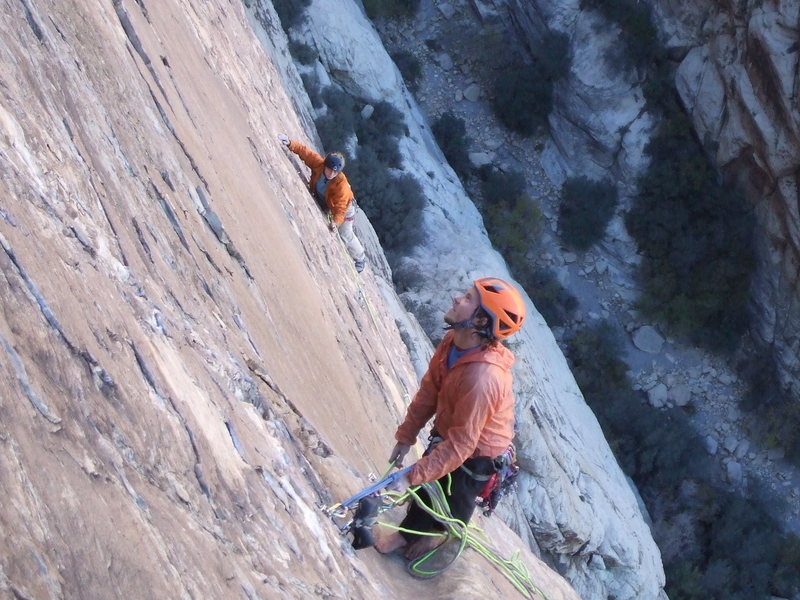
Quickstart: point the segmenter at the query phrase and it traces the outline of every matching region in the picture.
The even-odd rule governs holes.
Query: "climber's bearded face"
[[[476,287],[472,286],[463,293],[454,297],[452,305],[449,310],[445,313],[444,318],[445,324],[452,325],[468,320],[473,316],[480,305],[480,300]]]

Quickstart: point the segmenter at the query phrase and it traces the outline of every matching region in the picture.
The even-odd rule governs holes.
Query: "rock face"
[[[541,160],[550,178],[558,185],[575,172],[596,179],[615,177],[630,191],[634,179],[648,163],[642,152],[654,127],[653,117],[645,111],[645,103],[634,74],[617,71],[605,58],[618,46],[619,30],[605,22],[595,13],[580,10],[580,0],[507,0],[514,21],[524,36],[534,44],[548,29],[569,35],[573,67],[554,88],[553,109],[549,117],[549,126],[552,136],[547,142]],[[505,0],[494,0],[499,5]]]
[[[774,348],[785,386],[799,396],[800,364],[800,210],[798,206],[798,168],[800,164],[800,109],[796,100],[800,59],[798,48],[800,6],[795,2],[723,3],[711,1],[651,0],[657,26],[671,56],[676,57],[676,87],[693,121],[698,138],[714,149],[712,158],[721,170],[738,182],[756,211],[758,266],[752,289],[754,333],[765,345]],[[643,101],[638,80],[609,68],[605,56],[616,40],[615,26],[598,22],[598,16],[580,11],[578,0],[508,0],[515,23],[530,40],[538,39],[546,27],[568,34],[573,52],[573,69],[557,87],[550,127],[553,139],[542,158],[550,176],[557,181],[572,173],[587,173],[596,177],[612,175],[621,180],[622,189],[632,194],[636,175],[647,165],[642,152],[653,129],[653,117],[643,112]]]
[[[800,398],[800,303],[800,208],[798,204],[800,156],[800,110],[796,98],[800,77],[800,56],[797,39],[800,34],[800,7],[797,3],[770,1],[754,5],[677,2],[657,3],[660,25],[669,44],[683,55],[677,74],[678,91],[693,121],[699,138],[714,140],[716,149],[714,159],[724,172],[737,180],[754,206],[758,224],[757,248],[760,262],[753,288],[753,300],[757,322],[755,332],[765,345],[774,346],[785,384]]]
[[[467,553],[446,577],[432,583],[410,580],[399,560],[352,550],[320,508],[365,487],[368,473],[382,471],[394,429],[418,378],[396,324],[402,325],[416,364],[431,350],[381,274],[380,261],[358,277],[337,239],[330,235],[304,184],[305,171],[275,141],[287,129],[308,141],[306,104],[294,99],[300,77],[281,73],[262,46],[286,56],[286,42],[271,12],[258,33],[252,29],[240,1],[5,2],[0,23],[0,218],[0,489],[0,595],[4,598],[395,598],[511,598],[518,592],[475,553]],[[496,519],[484,525],[503,556],[520,547],[534,582],[552,598],[578,600],[575,592]],[[375,258],[380,253],[366,223],[360,232]]]
[[[522,514],[511,517],[521,535],[532,532],[537,546],[556,564],[583,598],[653,599],[663,597],[664,574],[659,553],[633,493],[616,462],[593,414],[587,407],[549,328],[531,304],[529,318],[523,331],[511,344],[518,358],[515,374],[518,404],[519,452],[525,470],[517,497]],[[432,338],[441,336],[441,317],[453,294],[461,291],[476,277],[491,274],[509,278],[507,266],[492,248],[476,210],[436,146],[429,129],[410,95],[403,87],[387,88],[385,81],[393,79],[394,65],[382,47],[350,53],[346,50],[372,38],[372,26],[355,3],[347,0],[315,0],[307,13],[308,21],[293,32],[301,41],[317,49],[321,65],[330,80],[366,103],[388,100],[405,115],[408,134],[400,143],[406,171],[417,174],[429,203],[422,216],[425,242],[397,261],[394,276],[403,286],[402,298]],[[336,17],[336,35],[331,34],[332,13],[347,10],[347,18]]]

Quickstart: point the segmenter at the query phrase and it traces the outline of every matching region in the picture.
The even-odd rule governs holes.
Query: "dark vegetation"
[[[753,217],[740,193],[720,178],[694,133],[689,119],[678,102],[666,53],[659,43],[649,5],[635,0],[582,0],[581,7],[598,11],[621,28],[620,57],[628,61],[617,65],[622,68],[634,68],[646,73],[648,109],[661,116],[661,125],[646,150],[651,159],[650,166],[638,182],[638,193],[626,218],[626,225],[643,258],[640,276],[642,291],[639,306],[643,313],[659,322],[675,336],[718,353],[730,353],[735,349],[748,325],[747,303],[754,260],[752,251]]]
[[[313,107],[316,109],[321,108],[324,104],[320,88],[316,78],[313,74],[307,73],[302,73],[301,77],[304,87]]]
[[[646,147],[652,162],[646,173],[640,178],[636,201],[626,217],[626,225],[644,258],[640,274],[642,289],[640,309],[666,326],[677,336],[718,353],[733,351],[747,328],[750,279],[754,264],[752,239],[754,219],[742,195],[733,188],[721,183],[693,134],[688,118],[681,112],[671,113],[659,132]]]
[[[510,67],[498,74],[494,86],[494,98],[492,104],[494,111],[500,122],[510,130],[526,136],[532,135],[536,129],[545,125],[552,106],[552,82],[547,79],[537,62],[519,67]]]
[[[526,136],[534,134],[536,130],[546,125],[548,116],[552,108],[553,84],[568,72],[570,64],[568,49],[568,38],[563,34],[548,32],[534,50],[533,58],[521,64],[515,59],[501,67],[494,82],[492,107],[500,122],[510,130]]]
[[[658,33],[652,21],[652,10],[649,4],[635,0],[581,0],[581,10],[596,10],[609,21],[618,25],[621,31],[620,42],[615,45],[616,51],[612,56],[606,57],[620,68],[634,68],[641,67],[649,70],[653,64],[659,60],[662,54],[658,39]]]
[[[469,176],[472,168],[468,153],[471,140],[466,135],[466,128],[464,120],[455,116],[449,111],[442,114],[432,125],[431,129],[438,144],[451,167],[462,180],[466,180]]]
[[[311,0],[272,0],[274,8],[281,22],[283,29],[288,31],[292,27],[301,23],[305,18],[305,10],[311,4]]]
[[[362,0],[367,16],[372,19],[384,17],[393,18],[414,16],[420,5],[420,0]]]
[[[624,359],[621,335],[605,321],[577,331],[570,342],[566,355],[585,398],[596,414],[622,468],[635,482],[646,502],[670,502],[673,516],[682,513],[691,515],[691,537],[696,541],[689,550],[664,557],[667,580],[666,592],[671,600],[705,600],[712,598],[731,600],[765,599],[772,595],[791,598],[800,592],[800,539],[783,533],[779,517],[781,510],[756,488],[749,490],[747,497],[738,496],[713,485],[715,470],[699,436],[679,409],[660,410],[650,407],[640,392],[633,389]]]
[[[409,52],[405,51],[400,51],[390,55],[392,59],[398,68],[407,86],[412,92],[418,89],[419,82],[422,76],[422,69],[421,64],[417,58]]]
[[[290,53],[295,60],[301,64],[305,65],[309,65],[319,58],[316,50],[304,43],[291,40],[289,42],[289,49]]]
[[[596,182],[584,177],[569,178],[562,187],[562,196],[559,209],[558,228],[562,240],[569,248],[584,252],[601,240],[617,205],[618,199],[615,186],[607,181]]]
[[[774,349],[770,347],[759,349],[748,348],[742,355],[739,366],[740,375],[748,384],[748,389],[741,403],[742,408],[756,417],[753,434],[767,447],[781,447],[785,449],[786,459],[796,466],[800,466],[800,399],[795,391],[781,382]]]

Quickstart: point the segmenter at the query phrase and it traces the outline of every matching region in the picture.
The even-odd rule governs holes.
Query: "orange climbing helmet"
[[[492,320],[490,334],[494,339],[505,339],[520,329],[525,318],[526,310],[522,297],[515,287],[500,278],[484,277],[475,280],[474,285],[479,295],[481,307],[488,313]]]

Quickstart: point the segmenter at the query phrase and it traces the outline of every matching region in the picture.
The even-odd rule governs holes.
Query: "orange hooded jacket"
[[[447,357],[453,342],[453,332],[449,331],[435,351],[417,392],[408,408],[404,422],[398,428],[394,438],[401,444],[414,445],[418,434],[431,417],[435,416],[434,429],[444,439],[429,454],[415,463],[408,475],[410,484],[414,485],[435,480],[456,469],[469,458],[479,456],[494,458],[503,453],[512,441],[514,433],[514,403],[511,368],[515,360],[513,353],[500,344],[487,348],[479,348],[461,357],[451,368],[447,369]]]
[[[338,227],[344,223],[346,212],[354,196],[346,176],[341,172],[329,182],[326,190],[325,199],[327,207],[330,211],[334,222]],[[311,174],[309,185],[312,195],[316,198],[315,188],[318,178],[323,175],[325,158],[297,141],[291,141],[288,148],[300,157],[303,162],[311,169]]]

